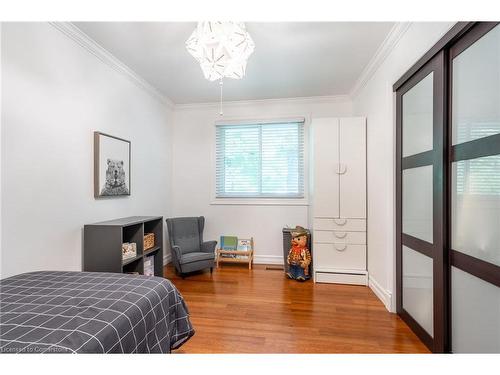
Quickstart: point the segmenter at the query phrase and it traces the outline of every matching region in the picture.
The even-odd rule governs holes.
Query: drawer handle
[[[338,248],[337,245],[334,245],[336,250],[340,252],[345,251],[347,247],[347,245],[344,245],[342,248]]]
[[[346,224],[347,223],[347,219],[339,219],[344,221],[342,222],[337,222],[337,219],[334,219],[335,224],[340,225],[338,226],[342,226]]]
[[[341,239],[345,238],[347,235],[346,231],[345,233],[344,231],[342,235],[340,235],[336,232],[334,232],[335,237]]]

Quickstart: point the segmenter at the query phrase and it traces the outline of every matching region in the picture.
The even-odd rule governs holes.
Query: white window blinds
[[[460,194],[483,195],[500,195],[500,160],[500,155],[492,155],[494,156],[485,157],[457,162],[457,192]],[[461,143],[486,137],[500,133],[500,122],[463,122],[458,124],[456,135],[457,139],[455,143]]]
[[[233,124],[216,125],[216,198],[238,197],[263,198],[304,198],[304,120],[288,121],[268,123]]]

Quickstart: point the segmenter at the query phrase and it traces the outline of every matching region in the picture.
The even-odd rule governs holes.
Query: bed
[[[188,309],[181,295],[169,280],[158,277],[111,273],[43,271],[17,275],[0,281],[0,353],[168,353],[178,348],[195,333],[190,321]]]

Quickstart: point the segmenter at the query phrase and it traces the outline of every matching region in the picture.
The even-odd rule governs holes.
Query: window
[[[456,168],[456,190],[458,194],[469,195],[496,196],[500,195],[500,172],[500,155],[495,155],[493,156],[464,160],[463,160],[453,164]]]
[[[500,157],[497,155],[487,157],[464,160],[456,163],[457,192],[460,194],[476,195],[500,195],[500,175],[498,172],[500,169]],[[500,133],[500,122],[467,122],[457,123],[456,129],[452,128],[457,138],[453,141],[457,144],[483,138]]]
[[[233,124],[227,125],[216,125],[216,198],[304,198],[304,119],[300,120],[266,123]]]

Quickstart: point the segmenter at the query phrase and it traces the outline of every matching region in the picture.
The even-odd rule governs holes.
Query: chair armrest
[[[175,257],[179,260],[181,260],[182,256],[181,251],[179,246],[175,245],[171,247],[173,252],[175,253]]]
[[[202,243],[201,251],[203,252],[210,253],[215,253],[215,249],[217,244],[217,241],[208,241]]]

